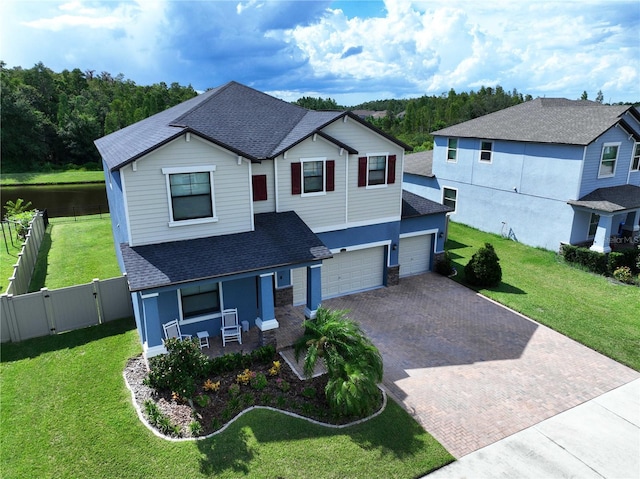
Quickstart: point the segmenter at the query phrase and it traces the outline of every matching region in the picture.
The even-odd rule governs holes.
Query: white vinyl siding
[[[251,214],[249,165],[244,161],[239,165],[235,156],[192,135],[188,143],[183,136],[135,162],[135,172],[133,165],[127,165],[121,170],[126,186],[126,198],[128,211],[132,245],[138,245],[242,232],[251,230]],[[161,169],[183,167],[193,168],[204,167],[213,167],[213,192],[218,222],[170,227],[169,196],[166,179]]]
[[[394,143],[350,119],[345,123],[341,120],[325,127],[323,131],[335,138],[356,149],[360,153],[349,155],[348,180],[349,185],[348,196],[348,224],[373,224],[378,222],[400,220],[402,187],[403,149]],[[376,188],[358,188],[358,157],[367,155],[376,152],[385,152],[389,155],[396,155],[396,172],[395,183]],[[339,183],[336,176],[336,190]],[[336,172],[339,167],[336,163]]]
[[[267,191],[267,201],[254,202],[253,207],[255,214],[275,211],[275,197],[274,174],[274,166],[273,161],[269,160],[270,161],[265,160],[260,163],[254,163],[251,165],[252,175],[266,175]]]
[[[399,244],[399,249],[400,277],[404,277],[422,273],[429,271],[433,237],[432,234],[421,235],[401,238]]]
[[[280,156],[275,160],[278,176],[278,212],[294,210],[312,230],[337,225],[343,225],[345,221],[346,193],[345,181],[346,169],[346,153],[339,157],[339,149],[325,140],[318,137],[316,141],[308,139],[288,151],[286,157]],[[292,195],[291,163],[299,162],[303,159],[311,159],[313,158],[324,158],[335,161],[334,174],[334,180],[335,190],[329,192]]]

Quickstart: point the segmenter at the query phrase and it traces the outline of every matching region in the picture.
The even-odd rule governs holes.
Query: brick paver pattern
[[[420,424],[458,458],[640,377],[638,373],[552,330],[495,303],[447,278],[431,273],[401,279],[399,285],[327,300],[322,305],[330,308],[351,310],[349,316],[360,324],[381,352],[384,360],[384,385],[388,392],[413,415]]]

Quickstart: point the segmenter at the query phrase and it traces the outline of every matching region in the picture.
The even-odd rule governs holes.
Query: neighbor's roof
[[[138,291],[200,280],[217,278],[242,273],[287,266],[320,260],[332,257],[331,252],[298,216],[294,211],[282,213],[265,213],[255,215],[255,230],[243,233],[131,247],[126,243],[120,245],[131,291]]]
[[[438,214],[452,212],[453,208],[444,205],[425,198],[405,190],[402,191],[402,210],[401,217],[405,218]]]
[[[640,112],[634,107],[627,105],[607,105],[585,100],[571,100],[560,98],[538,98],[471,120],[433,132],[433,136],[446,136],[543,143],[549,143],[579,145],[588,145],[617,123],[640,142],[640,130],[634,128],[621,117],[627,112],[640,121]]]
[[[404,166],[403,171],[406,173],[422,176],[430,177],[434,177],[432,172],[433,154],[433,149],[410,154],[404,156]]]
[[[174,139],[185,132],[192,132],[237,154],[253,161],[274,158],[310,136],[321,132],[322,128],[337,119],[347,116],[371,129],[407,150],[412,148],[379,130],[349,111],[312,111],[284,101],[235,82],[213,89],[162,112],[98,139],[94,142],[110,170],[124,166]],[[354,154],[358,151],[323,133],[324,138]]]
[[[599,188],[577,200],[569,200],[568,204],[576,206],[580,206],[595,210],[613,213],[640,208],[640,186],[636,186],[627,184],[613,187]]]

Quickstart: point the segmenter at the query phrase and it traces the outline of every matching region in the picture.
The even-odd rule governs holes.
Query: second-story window
[[[443,204],[453,209],[452,213],[457,213],[457,189],[453,188],[443,187]]]
[[[324,191],[324,178],[323,169],[324,161],[305,161],[303,164],[303,193],[315,193]]]
[[[640,169],[640,143],[635,143],[634,151],[632,161],[631,170],[634,171],[639,171]]]
[[[385,153],[374,153],[364,157],[359,157],[358,162],[358,187],[376,187],[386,185],[394,184],[396,174],[395,170],[396,164],[396,155],[388,155]]]
[[[492,161],[492,146],[493,146],[492,142],[488,141],[482,141],[481,143],[480,162],[487,163],[491,163]]]
[[[208,221],[216,221],[213,197],[213,174],[216,166],[208,166],[204,167],[189,167],[167,168],[162,169],[167,179],[167,187],[169,202],[170,226],[203,222]]]
[[[377,185],[385,183],[386,165],[386,156],[370,156],[368,163],[368,172],[367,185]]]
[[[457,153],[458,143],[457,138],[450,138],[448,139],[447,150],[447,162],[457,162]]]
[[[599,178],[604,177],[609,177],[614,176],[618,154],[619,147],[619,143],[605,143],[603,146],[598,176]]]

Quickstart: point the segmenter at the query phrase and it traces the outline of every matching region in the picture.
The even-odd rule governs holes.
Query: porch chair
[[[181,333],[179,325],[177,320],[174,320],[164,324],[163,325],[164,334],[166,339],[174,338],[182,340],[186,338],[189,339],[193,336]],[[164,339],[163,342],[164,344]]]
[[[227,341],[237,341],[242,345],[241,328],[238,318],[237,308],[230,308],[222,311],[222,333],[223,347],[225,347]]]

